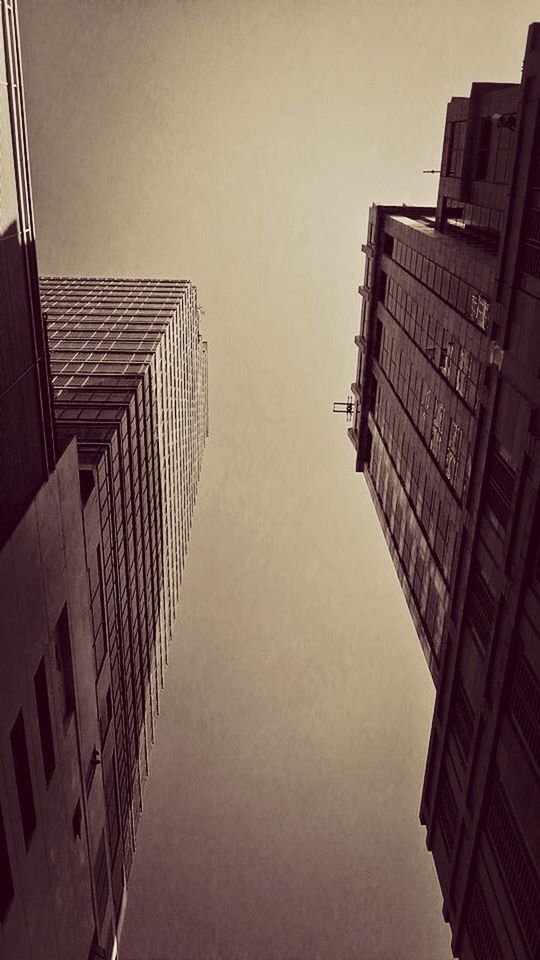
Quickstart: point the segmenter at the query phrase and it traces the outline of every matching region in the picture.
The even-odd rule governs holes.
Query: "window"
[[[74,839],[81,839],[82,833],[82,813],[80,799],[76,805],[74,813],[72,819],[72,827]]]
[[[445,475],[451,484],[455,486],[457,468],[461,448],[462,436],[462,431],[460,426],[452,419],[450,425],[447,449],[445,459]]]
[[[521,734],[539,771],[540,769],[540,684],[525,655],[521,654],[516,667],[510,700],[510,709],[511,715]]]
[[[65,605],[56,626],[56,636],[55,649],[57,669],[62,675],[63,708],[64,722],[68,721],[75,708],[75,693],[73,667],[69,626],[67,609]]]
[[[109,894],[109,890],[104,831],[101,836],[96,856],[94,862],[94,878],[99,924],[100,928],[103,923]]]
[[[4,922],[10,904],[14,895],[13,881],[8,851],[2,812],[0,807],[0,924]]]
[[[23,715],[21,709],[11,732],[11,746],[23,834],[26,848],[28,849],[36,826],[36,817],[29,761]]]
[[[483,330],[487,330],[489,315],[489,302],[485,297],[478,293],[473,292],[471,295],[469,313],[469,318],[478,326]]]
[[[51,720],[45,661],[43,657],[34,678],[35,695],[41,744],[43,765],[46,782],[49,784],[55,768],[55,756]]]
[[[495,617],[495,600],[480,570],[477,568],[472,570],[470,577],[469,584],[467,610],[467,618],[483,652],[486,650],[490,639]]]
[[[487,817],[486,832],[498,861],[531,957],[537,957],[540,949],[540,893],[537,875],[531,864],[516,822],[507,800],[501,782],[495,782]]]
[[[452,724],[451,728],[453,737],[463,761],[466,762],[469,756],[473,737],[474,721],[472,708],[462,684],[458,679],[456,686],[453,699],[452,710]]]
[[[430,448],[434,456],[438,458],[440,453],[442,438],[442,433],[444,421],[445,410],[443,404],[435,399],[434,407],[430,438]]]
[[[479,131],[479,135],[477,151],[475,174],[476,179],[485,180],[487,177],[492,134],[492,121],[490,116],[480,118]]]
[[[449,137],[446,168],[446,175],[451,176],[460,177],[462,173],[464,151],[466,131],[466,121],[458,121],[449,123]]]
[[[394,256],[393,255],[394,249],[394,237],[386,233],[385,232],[384,237],[383,252],[390,257]]]
[[[437,817],[440,829],[449,855],[452,853],[456,839],[458,824],[458,809],[448,775],[447,770],[443,769],[441,776],[437,799]]]
[[[485,496],[487,504],[493,515],[504,530],[509,522],[513,495],[515,473],[507,464],[496,450],[492,450],[488,462]]]
[[[473,950],[475,960],[503,960],[499,949],[487,906],[478,879],[474,880],[468,903],[466,926],[467,931]]]

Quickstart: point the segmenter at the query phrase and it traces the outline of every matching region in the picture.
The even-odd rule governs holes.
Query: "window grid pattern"
[[[477,407],[481,365],[470,349],[438,319],[416,301],[395,278],[389,277],[384,305],[400,327],[405,331],[421,352],[472,410]]]
[[[449,855],[451,855],[455,845],[459,820],[458,809],[448,774],[447,770],[445,767],[442,772],[438,791],[437,802],[437,818],[446,847]]]
[[[114,876],[129,875],[134,842],[134,832],[142,804],[142,787],[147,771],[146,754],[153,735],[178,600],[207,428],[207,352],[199,332],[199,315],[195,287],[185,281],[59,279],[42,280],[43,306],[48,315],[52,369],[59,438],[77,437],[82,466],[93,471],[99,508],[101,533],[98,551],[89,561],[96,671],[108,655],[111,674],[110,700],[114,722],[118,796],[118,822],[122,844],[118,844],[120,867],[113,861]],[[105,703],[103,733],[109,721]]]
[[[478,878],[475,878],[470,895],[469,903],[467,911],[466,928],[473,951],[475,960],[503,960],[497,941],[484,896]]]
[[[526,657],[522,652],[517,663],[510,698],[510,712],[529,750],[538,770],[540,770],[540,685]]]
[[[495,611],[495,599],[489,588],[483,575],[478,567],[473,567],[470,577],[469,583],[467,607],[467,617],[469,624],[472,628],[483,652],[485,652],[488,647],[494,623]]]
[[[450,580],[456,541],[457,506],[449,491],[436,481],[429,468],[427,451],[412,431],[405,411],[395,400],[393,393],[385,383],[381,382],[376,397],[374,417],[385,446],[410,503],[413,511],[446,580]]]
[[[450,122],[448,125],[447,157],[445,169],[445,175],[455,177],[460,177],[462,173],[467,127],[467,120]]]
[[[421,435],[426,446],[438,464],[439,468],[450,484],[459,498],[463,497],[469,451],[469,443],[463,436],[463,430],[430,385],[419,366],[411,363],[410,359],[399,342],[399,336],[396,336],[383,324],[380,331],[379,364],[403,407]]]
[[[510,517],[516,474],[496,450],[492,450],[489,457],[486,474],[485,501],[496,519],[505,530]]]
[[[513,815],[511,811],[501,783],[497,781],[494,785],[487,816],[486,833],[497,859],[520,925],[530,957],[536,958],[540,949],[540,893],[538,876],[530,861]]]
[[[465,318],[484,331],[488,330],[489,310],[489,302],[483,293],[439,264],[417,251],[406,243],[396,238],[394,245],[393,260],[402,266],[404,270],[408,272]]]
[[[439,662],[444,621],[448,600],[447,588],[436,565],[420,524],[403,491],[403,487],[390,456],[378,431],[373,436],[371,459],[369,472],[377,499],[383,526],[390,538],[399,562],[398,572],[409,592],[404,591],[408,601],[410,596],[424,629],[429,649],[424,651],[431,668]]]
[[[474,714],[469,700],[466,694],[462,683],[458,679],[455,690],[452,707],[451,720],[451,734],[457,746],[463,762],[466,763],[469,757],[471,748],[474,728]]]

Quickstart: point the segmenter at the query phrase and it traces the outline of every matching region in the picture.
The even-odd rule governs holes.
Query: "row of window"
[[[456,540],[456,531],[452,516],[452,501],[450,495],[427,467],[425,450],[408,427],[403,410],[395,402],[383,384],[379,384],[375,400],[375,418],[393,464],[425,533],[427,539],[439,563],[447,582],[451,575]]]
[[[519,923],[531,960],[537,957],[540,950],[540,884],[538,874],[531,862],[514,816],[511,810],[500,781],[496,781],[493,786],[486,821],[486,833],[496,857]]]
[[[462,427],[450,416],[442,401],[434,395],[432,389],[422,376],[400,345],[398,338],[393,337],[386,327],[381,325],[380,336],[379,363],[402,404],[446,478],[460,499],[463,495],[469,456],[469,444],[464,440]]]
[[[424,624],[432,651],[437,661],[440,653],[443,610],[441,606],[441,599],[436,584],[436,574],[433,562],[427,550],[421,548],[419,532],[415,516],[400,499],[401,483],[395,481],[396,477],[392,463],[377,434],[372,443],[370,473],[382,508],[408,583],[415,600],[416,606]]]
[[[20,709],[10,734],[10,742],[22,832],[26,848],[29,849],[37,823],[36,811],[23,709]],[[34,691],[36,712],[40,737],[43,771],[46,784],[50,785],[56,764],[46,664],[43,656],[34,675]],[[55,631],[55,653],[57,667],[61,675],[60,689],[62,701],[64,723],[68,721],[74,709],[74,684],[67,610],[64,606]],[[14,894],[13,882],[2,815],[0,811],[0,924],[4,919]]]
[[[476,408],[481,370],[479,361],[444,325],[417,302],[415,298],[405,291],[401,284],[389,276],[385,285],[384,304],[388,311],[399,325],[410,337],[423,354],[441,374],[471,409]]]
[[[503,184],[508,182],[514,139],[512,123],[497,122],[491,115],[480,117],[478,125],[475,129],[476,145],[474,168],[474,179]],[[461,120],[448,123],[446,163],[444,172],[446,176],[461,177],[463,173],[467,128],[467,120]]]
[[[406,243],[393,238],[392,259],[396,262],[465,318],[484,331],[488,330],[489,312],[489,302],[483,294],[466,281],[458,277],[445,267],[417,251]],[[380,298],[384,300],[384,279]]]

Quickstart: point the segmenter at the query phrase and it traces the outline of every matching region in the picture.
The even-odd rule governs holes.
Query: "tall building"
[[[2,296],[0,311],[1,348],[0,353],[0,549],[23,514],[42,483],[46,481],[55,464],[54,432],[48,366],[47,337],[40,310],[35,247],[35,234],[32,207],[16,7],[3,1],[0,6],[1,24],[0,76],[0,280]]]
[[[375,207],[370,210],[362,309],[350,437],[356,449],[356,466],[365,476],[437,690],[421,809],[444,896],[444,915],[452,925],[454,954],[465,960],[531,960],[540,956],[540,779],[540,82],[540,23],[529,28],[521,84],[473,84],[470,97],[453,98],[448,106],[437,208]]]
[[[88,614],[87,583],[76,442],[59,451],[56,443],[46,331],[40,307],[16,6],[0,0],[1,31],[0,68],[0,537],[0,689],[0,957],[21,960],[53,956],[64,959],[87,955],[94,931],[92,845],[89,827],[90,808],[83,790],[81,757],[98,741],[92,662],[92,631]]]
[[[187,281],[51,280],[38,281],[22,85],[16,3],[0,0],[2,22],[0,60],[0,183],[1,198],[0,275],[0,903],[0,957],[4,960],[115,960],[145,781],[177,605],[208,424],[207,348],[200,336],[196,289]]]
[[[114,919],[119,922],[142,803],[142,794],[176,611],[208,424],[207,379],[207,348],[199,333],[199,312],[195,287],[187,281],[84,279],[42,279],[42,304],[47,317],[58,441],[60,446],[76,437],[79,459],[86,552],[90,586],[96,696],[100,731],[98,749],[106,800],[108,840]],[[86,790],[90,793],[97,767],[95,749],[86,756]],[[106,906],[104,893],[99,920],[103,928]]]

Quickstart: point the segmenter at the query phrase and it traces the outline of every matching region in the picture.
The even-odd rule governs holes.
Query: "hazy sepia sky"
[[[189,551],[181,616],[167,682],[131,882],[121,958],[130,960],[448,960],[450,932],[441,917],[441,899],[418,810],[434,693],[363,479],[357,475],[344,423],[330,413],[333,399],[344,399],[355,372],[359,309],[367,210],[371,202],[434,203],[437,178],[420,172],[439,165],[446,102],[453,95],[467,95],[472,81],[518,81],[528,25],[538,14],[538,3],[501,0],[145,0],[19,0],[40,271],[45,274],[186,277],[197,283],[210,351],[211,429]]]

